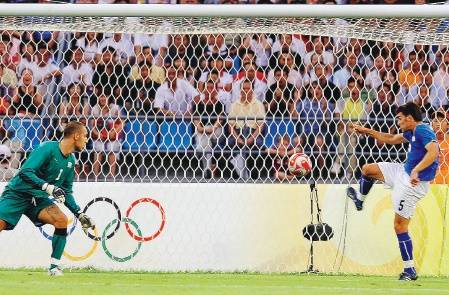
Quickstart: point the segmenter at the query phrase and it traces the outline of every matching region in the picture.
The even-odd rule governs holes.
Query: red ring
[[[127,231],[131,237],[137,241],[150,241],[156,238],[162,231],[165,225],[165,212],[163,208],[160,204],[160,203],[153,199],[149,198],[142,198],[133,202],[127,210],[126,213],[126,217],[128,218],[131,211],[135,206],[141,203],[147,202],[152,204],[156,206],[160,211],[162,219],[161,224],[159,228],[153,235],[145,237],[142,237],[138,235],[134,234],[129,225],[126,221],[125,226]]]

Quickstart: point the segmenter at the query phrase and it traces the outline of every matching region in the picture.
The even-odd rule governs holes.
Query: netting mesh
[[[358,38],[370,40],[385,41],[406,44],[447,44],[449,39],[449,19],[433,19],[393,18],[389,19],[369,18],[302,18],[258,17],[235,18],[225,17],[109,17],[42,17],[32,16],[16,17],[0,16],[1,28],[9,30],[32,30],[78,32],[119,33],[166,34],[248,34],[257,33],[280,34],[298,34]]]
[[[86,151],[78,155],[77,178],[82,181],[115,180],[178,182],[289,182],[304,181],[311,177],[320,182],[339,183],[355,180],[363,163],[378,161],[404,161],[407,146],[389,146],[355,134],[347,122],[357,122],[385,132],[398,132],[394,120],[396,107],[412,100],[420,105],[427,121],[433,121],[443,143],[447,127],[441,118],[434,119],[436,111],[446,112],[448,106],[447,93],[449,86],[449,52],[447,48],[447,21],[442,19],[417,20],[399,19],[283,19],[253,18],[231,19],[209,18],[182,18],[0,17],[0,88],[4,169],[6,178],[18,168],[31,149],[42,141],[59,139],[64,125],[71,120],[83,120],[90,128],[91,138]],[[314,169],[310,176],[299,178],[287,173],[287,157],[297,151],[305,152],[312,158]],[[443,183],[447,180],[447,163],[442,161],[438,182]]]

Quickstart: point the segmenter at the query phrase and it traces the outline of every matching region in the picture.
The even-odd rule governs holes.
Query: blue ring
[[[69,230],[67,236],[71,235],[74,231],[78,223],[77,218],[74,218],[74,221],[71,228]],[[39,228],[39,230],[45,238],[51,241],[53,236],[48,234],[43,230],[42,226],[41,226],[37,228]]]

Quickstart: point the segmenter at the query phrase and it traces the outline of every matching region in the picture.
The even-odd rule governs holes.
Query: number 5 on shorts
[[[401,211],[403,210],[403,202],[406,200],[401,200],[399,204],[398,210]]]

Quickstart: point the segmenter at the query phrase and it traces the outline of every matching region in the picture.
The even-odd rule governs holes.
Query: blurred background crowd
[[[111,180],[137,178],[142,180],[193,179],[224,181],[288,181],[296,178],[287,172],[287,157],[298,150],[310,154],[314,164],[313,178],[332,182],[349,181],[360,174],[359,167],[366,162],[404,160],[406,147],[385,145],[354,134],[347,122],[360,122],[383,132],[397,132],[394,121],[396,107],[412,100],[419,105],[427,121],[445,121],[448,107],[449,71],[449,47],[372,41],[363,39],[287,34],[260,34],[168,35],[80,32],[76,33],[0,31],[0,115],[2,119],[0,154],[6,154],[10,168],[17,168],[30,149],[44,139],[60,139],[63,127],[69,120],[83,120],[92,133],[87,152],[79,154],[78,178]],[[111,1],[117,3],[172,3],[164,1]],[[338,4],[353,3],[376,3],[380,1],[338,1]],[[237,1],[237,3],[262,3],[262,1]],[[203,3],[229,3],[229,1],[207,1]],[[180,3],[200,3],[181,0]]]

